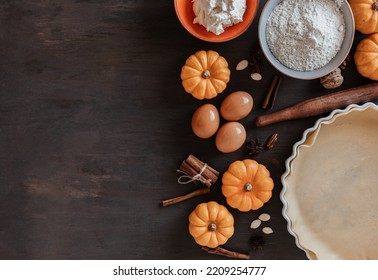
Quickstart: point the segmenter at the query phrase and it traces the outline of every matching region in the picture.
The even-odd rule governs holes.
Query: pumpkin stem
[[[208,230],[211,231],[215,231],[217,228],[216,224],[212,223],[208,225]]]
[[[210,78],[211,74],[209,70],[204,70],[202,74],[202,76],[205,80],[206,79]]]
[[[251,183],[246,183],[244,186],[244,190],[248,192],[252,191],[252,187],[253,188]]]
[[[373,3],[372,6],[373,10],[376,11],[378,10],[378,1],[377,1]]]

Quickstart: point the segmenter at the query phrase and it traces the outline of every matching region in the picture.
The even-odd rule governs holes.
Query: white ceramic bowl
[[[346,30],[344,40],[341,48],[337,54],[327,65],[312,71],[297,71],[289,68],[280,63],[270,50],[266,38],[266,25],[270,15],[273,10],[282,0],[268,0],[264,7],[260,16],[258,31],[259,39],[262,50],[269,62],[278,70],[282,73],[288,76],[299,79],[308,80],[319,78],[328,74],[337,68],[345,59],[349,53],[353,43],[355,31],[355,23],[351,8],[346,0],[342,4],[341,8],[344,18]]]

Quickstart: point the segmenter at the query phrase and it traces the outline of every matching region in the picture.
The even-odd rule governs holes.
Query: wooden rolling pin
[[[351,104],[368,102],[378,99],[378,82],[361,86],[337,92],[330,94],[307,100],[273,113],[257,117],[255,121],[256,126],[260,127],[279,122],[294,119],[310,117],[329,112],[335,109],[343,108]]]

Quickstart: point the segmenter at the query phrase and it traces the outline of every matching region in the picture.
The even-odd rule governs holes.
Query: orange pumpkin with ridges
[[[274,183],[267,168],[263,165],[254,160],[248,159],[241,161],[236,161],[231,164],[228,169],[223,175],[222,180],[222,192],[230,206],[244,212],[261,208],[266,202],[270,200],[274,186]]]
[[[193,210],[189,216],[189,231],[196,243],[202,246],[206,246],[210,248],[215,248],[227,242],[229,238],[233,235],[234,231],[234,219],[232,215],[225,206],[221,205],[214,201],[211,201],[207,203],[201,203]]]
[[[182,80],[182,84],[186,92],[190,94],[194,97],[200,100],[207,99],[211,99],[215,97],[225,89],[230,79],[230,71],[226,59],[218,54],[217,52],[210,50],[208,51],[200,50],[187,59],[184,66],[182,67],[180,76]]]

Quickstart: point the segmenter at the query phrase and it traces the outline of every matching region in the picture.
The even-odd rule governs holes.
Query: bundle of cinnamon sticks
[[[186,184],[192,182],[199,182],[204,186],[188,194],[181,196],[169,199],[162,201],[162,205],[166,206],[178,203],[187,199],[210,192],[210,187],[218,180],[219,172],[200,160],[196,157],[190,154],[181,164],[178,171],[184,175],[179,176],[178,182],[181,184]]]

